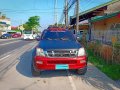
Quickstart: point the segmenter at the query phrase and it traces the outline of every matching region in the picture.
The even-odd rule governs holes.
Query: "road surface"
[[[51,71],[43,71],[41,75],[38,77],[32,77],[31,70],[31,57],[33,48],[39,43],[36,41],[31,41],[17,40],[7,41],[2,40],[1,42],[0,40],[0,90],[120,90],[120,85],[119,85],[115,82],[109,78],[101,72],[91,64],[89,62],[88,66],[88,70],[85,76],[77,75],[75,72],[75,71],[62,70],[56,71],[55,70]]]

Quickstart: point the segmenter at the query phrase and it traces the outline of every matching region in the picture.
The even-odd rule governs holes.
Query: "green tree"
[[[23,27],[26,29],[24,30],[32,30],[28,25],[26,22],[24,25],[23,23]]]
[[[25,24],[23,24],[23,27],[26,29],[24,30],[29,30],[38,31],[39,26],[40,28],[40,22],[39,24],[40,17],[38,16],[32,16],[32,18],[31,16]]]

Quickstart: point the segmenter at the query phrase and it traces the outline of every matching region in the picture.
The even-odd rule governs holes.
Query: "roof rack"
[[[55,27],[48,27],[48,30],[55,31],[65,31],[66,29],[65,28]]]

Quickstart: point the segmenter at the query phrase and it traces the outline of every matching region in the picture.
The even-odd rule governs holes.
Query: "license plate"
[[[63,69],[69,69],[69,66],[66,64],[57,64],[55,68],[56,69],[58,70]]]

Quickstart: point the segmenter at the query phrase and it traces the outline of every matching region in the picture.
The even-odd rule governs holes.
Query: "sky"
[[[54,6],[55,0],[0,0],[0,13],[1,11],[3,15],[4,13],[9,19],[10,17],[12,26],[17,26],[26,22],[27,22],[28,18],[32,16],[40,16],[40,24],[42,28],[40,29],[44,29],[46,28],[50,25],[55,23],[54,14]],[[109,1],[111,0],[80,0],[80,12],[82,12],[89,9],[104,3]],[[57,0],[57,8],[56,6],[57,14],[57,20],[59,21],[62,14],[63,13],[64,5],[65,0]],[[73,16],[74,15],[74,11],[75,5],[70,9],[69,14],[69,16]],[[71,1],[73,0],[68,0],[68,2]]]

